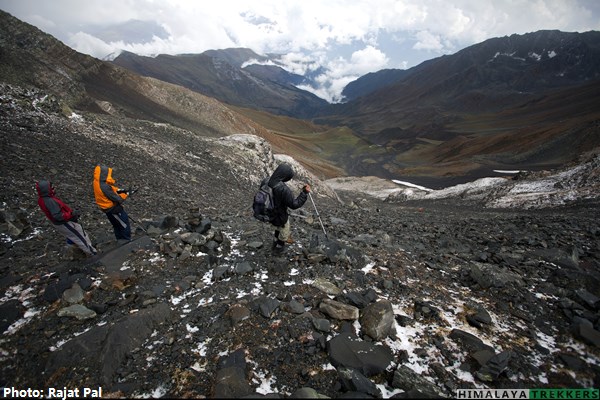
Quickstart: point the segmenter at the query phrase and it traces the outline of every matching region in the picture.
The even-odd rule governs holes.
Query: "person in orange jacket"
[[[117,241],[122,240],[131,241],[131,229],[128,215],[123,207],[123,202],[128,198],[128,191],[120,189],[115,186],[116,181],[112,176],[113,169],[103,165],[96,165],[94,172],[94,177],[93,184],[95,199],[98,206],[107,216],[113,227],[115,236]]]

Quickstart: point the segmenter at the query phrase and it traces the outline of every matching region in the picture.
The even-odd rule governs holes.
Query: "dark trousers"
[[[117,214],[107,213],[106,214],[109,220],[113,226],[115,236],[117,240],[123,239],[126,240],[131,240],[131,229],[129,219],[127,214],[124,209]]]

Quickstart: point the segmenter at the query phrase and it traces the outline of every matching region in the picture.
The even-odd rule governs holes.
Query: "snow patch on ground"
[[[552,172],[544,171],[530,173],[522,171],[494,170],[494,173],[513,174],[516,178],[504,177],[488,177],[438,190],[434,190],[407,182],[396,180],[390,181],[375,177],[349,177],[330,179],[325,182],[333,189],[360,192],[384,200],[402,201],[411,200],[433,200],[449,198],[456,198],[479,201],[488,207],[497,208],[540,208],[561,206],[577,200],[596,198],[600,197],[600,155],[596,155],[575,166]]]

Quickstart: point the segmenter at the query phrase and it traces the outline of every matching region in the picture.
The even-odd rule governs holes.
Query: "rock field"
[[[103,397],[376,397],[454,396],[457,388],[555,388],[598,387],[600,380],[600,214],[597,200],[572,201],[563,206],[538,209],[484,207],[480,202],[449,198],[386,201],[354,190],[333,190],[300,167],[290,186],[297,192],[305,181],[312,184],[314,200],[292,214],[293,241],[282,255],[271,253],[272,228],[253,219],[250,210],[252,196],[261,178],[279,162],[263,139],[251,137],[205,139],[169,126],[96,115],[64,115],[52,98],[40,93],[4,85],[0,100],[1,160],[0,227],[0,385],[21,389],[102,387]],[[82,213],[81,221],[100,251],[98,257],[85,258],[67,246],[37,208],[34,182],[45,177],[56,183],[58,196]],[[135,228],[134,241],[120,246],[114,240],[109,223],[93,203],[92,170],[98,162],[114,167],[117,184],[140,189],[126,204]]]

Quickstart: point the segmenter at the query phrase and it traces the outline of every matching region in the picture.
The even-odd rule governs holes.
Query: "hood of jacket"
[[[94,180],[100,182],[100,183],[105,182],[109,184],[110,185],[114,185],[115,181],[112,176],[112,171],[113,169],[104,165],[99,165],[95,167],[94,174]]]
[[[40,180],[40,181],[36,183],[36,189],[38,193],[39,196],[44,197],[53,197],[55,194],[55,190],[51,182],[47,180]]]
[[[268,184],[271,188],[275,187],[278,183],[282,182],[286,182],[292,179],[294,175],[293,169],[291,165],[286,163],[282,163],[276,168],[271,177]]]

